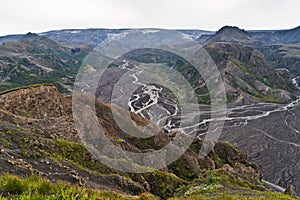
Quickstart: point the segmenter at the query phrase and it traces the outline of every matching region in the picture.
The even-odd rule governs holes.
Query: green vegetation
[[[230,191],[221,191],[223,192],[218,192],[203,194],[194,194],[190,196],[186,197],[183,196],[179,197],[170,198],[170,200],[184,200],[188,199],[193,200],[294,200],[294,198],[292,198],[287,195],[271,192],[254,192],[236,191],[237,192],[233,193]]]
[[[199,184],[201,185],[194,186],[188,189],[184,194],[184,196],[190,196],[192,194],[196,194],[194,193],[200,192],[213,191],[218,189],[223,188],[223,186],[219,184],[209,184],[211,185],[203,184]]]
[[[226,97],[227,103],[233,103],[235,101],[235,97],[230,93],[226,93]]]
[[[171,170],[172,168],[173,173],[178,175],[181,178],[185,180],[190,181],[198,177],[198,173],[194,171],[190,165],[189,164],[187,160],[183,157],[180,158],[170,165]]]
[[[42,85],[45,86],[54,86],[53,84],[43,83],[41,84],[34,84],[27,86],[19,87],[11,88],[7,90],[3,91],[0,92],[0,95],[6,94],[11,92],[16,91],[21,89],[25,89],[34,87],[38,87]]]
[[[219,154],[214,154],[214,159],[216,167],[219,168],[223,166],[226,162],[227,161],[223,158],[221,158],[217,155]]]
[[[17,84],[15,84],[7,82],[1,82],[0,85],[0,91],[5,91],[10,89],[17,88],[21,87],[21,85]]]
[[[250,72],[248,67],[244,66],[246,65],[244,64],[237,59],[233,58],[231,58],[232,62],[236,65],[247,74],[251,74],[251,72]]]
[[[6,174],[0,177],[0,199],[3,200],[13,199],[18,200],[78,200],[76,199],[85,200],[108,199],[124,200],[137,199],[143,200],[150,199],[157,199],[152,195],[147,193],[143,194],[139,197],[135,197],[127,196],[119,194],[109,191],[98,191],[90,189],[85,187],[81,187],[59,182],[55,184],[50,182],[47,180],[34,176],[24,179],[14,176]]]
[[[188,163],[184,158],[180,158],[171,168],[175,174],[183,176],[180,178],[173,174],[160,171],[155,171],[143,174],[144,179],[151,185],[150,192],[153,194],[147,193],[143,194],[138,197],[124,196],[110,192],[97,191],[82,187],[69,185],[64,183],[51,183],[48,181],[34,176],[24,179],[9,175],[5,175],[0,178],[0,193],[3,199],[73,199],[79,198],[83,199],[157,199],[152,194],[159,196],[163,199],[171,198],[174,199],[251,199],[279,199],[293,199],[288,196],[274,193],[256,191],[257,185],[244,180],[240,180],[227,174],[222,169],[214,170],[208,170],[203,174],[197,174],[190,168]],[[28,153],[28,157],[46,157],[51,156],[63,162],[69,161],[82,169],[92,173],[94,172],[103,174],[109,174],[116,173],[101,163],[93,159],[84,145],[63,140],[38,139],[45,145],[44,150],[40,149],[36,149],[35,144],[39,144],[37,138],[33,135],[26,135],[27,132],[19,131],[12,129],[8,129],[1,133],[7,136],[3,137],[10,143],[15,142],[22,146],[23,150]],[[228,143],[223,143],[217,147],[214,159],[217,167],[220,167],[231,161],[225,158],[233,156],[238,150]],[[196,152],[200,149],[194,144],[190,147]],[[35,155],[32,154],[34,148]],[[130,179],[130,176],[126,178]],[[29,133],[34,134],[34,132]]]
[[[61,182],[56,183],[52,183],[47,180],[34,175],[27,178],[20,178],[16,176],[7,174],[0,176],[0,200],[7,200],[9,199],[18,200],[74,200],[78,199],[85,200],[100,199],[123,200],[128,200],[132,199],[141,200],[158,200],[158,198],[149,193],[144,193],[138,196],[128,196],[119,194],[109,191],[104,191],[94,190],[86,187],[82,187]],[[233,190],[223,186],[223,178],[228,179],[225,174],[218,178],[215,174],[207,174],[206,178],[200,178],[199,181],[188,186],[184,186],[178,187],[176,196],[169,199],[171,200],[190,199],[205,199],[207,200],[212,199],[235,200],[243,199],[246,200],[292,200],[295,199],[287,195],[271,192],[265,192],[250,190],[246,187],[244,188],[239,185],[232,184],[231,187],[237,187]],[[165,192],[174,191],[170,185],[164,183],[155,189]],[[163,199],[167,199],[164,195]],[[157,173],[162,174],[162,171]]]
[[[264,97],[261,98],[261,101],[265,102],[274,103],[281,103],[283,102],[279,99],[278,95],[274,94],[269,94],[271,95],[268,95]]]
[[[32,41],[12,42],[6,43],[0,46],[0,50],[1,54],[0,59],[1,67],[0,71],[2,71],[0,79],[5,80],[0,83],[0,91],[2,91],[33,84],[42,84],[44,83],[53,84],[62,92],[69,92],[69,90],[72,86],[77,72],[83,58],[90,52],[91,48],[87,46],[85,47],[81,46],[78,52],[74,53],[71,51],[74,47],[71,45],[65,46],[57,43],[45,37]]]
[[[211,200],[209,199],[237,200],[241,199],[248,200],[291,200],[295,199],[288,195],[272,192],[255,190],[256,186],[246,181],[239,180],[225,173],[221,170],[211,170],[204,174],[204,177],[199,177],[199,179],[195,181],[188,185],[183,186],[177,189],[177,192],[173,198],[170,198],[170,200],[196,199]]]
[[[170,173],[162,172],[163,171],[156,170],[156,171],[143,174],[144,177],[149,184],[153,186],[150,191],[152,193],[156,195],[161,197],[163,199],[167,199],[165,198],[172,197],[175,193],[176,189],[183,185],[187,184],[187,182],[179,178],[175,175]]]
[[[118,138],[114,141],[117,143],[124,143],[126,141],[120,138]]]
[[[113,172],[114,174],[114,171],[99,161],[98,160],[94,160],[88,150],[83,144],[75,143],[64,140],[56,140],[58,141],[53,141],[48,144],[49,146],[46,151],[51,157],[51,155],[55,158],[59,160],[69,160],[80,168],[100,174],[109,174]]]
[[[11,136],[15,134],[10,130],[7,130],[6,133],[7,135],[11,135]]]

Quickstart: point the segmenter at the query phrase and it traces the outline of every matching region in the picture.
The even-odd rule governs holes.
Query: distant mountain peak
[[[243,29],[238,28],[240,27],[234,26],[229,26],[227,25],[223,27],[217,31],[217,35],[219,33],[223,33],[228,31],[233,32],[239,32],[247,34],[247,32]]]
[[[26,35],[25,33],[25,36],[37,36],[38,34],[30,32],[29,31]]]
[[[22,41],[26,41],[31,42],[35,40],[40,40],[42,36],[39,35],[35,33],[29,32],[22,37],[21,38],[19,41],[22,42]]]
[[[244,40],[246,39],[247,40],[251,39],[250,37],[246,31],[235,26],[225,26],[216,32],[216,36],[222,38],[226,41],[227,40],[233,40],[231,39],[242,40],[240,39]],[[227,41],[230,42],[232,41]]]
[[[250,34],[248,34],[248,32],[235,26],[224,26],[213,35],[206,40],[205,41],[204,43],[209,43],[224,42],[228,43],[245,44],[247,45],[254,44],[258,43],[258,41],[250,36]],[[202,41],[200,37],[198,41]],[[203,37],[202,40],[203,42]]]

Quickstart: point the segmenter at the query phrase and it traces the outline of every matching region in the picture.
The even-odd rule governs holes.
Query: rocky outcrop
[[[55,86],[40,85],[30,87],[18,89],[15,91],[9,91],[5,93],[0,96],[0,105],[1,109],[8,111],[16,115],[34,119],[55,118],[65,116],[71,114],[71,102],[60,94]]]

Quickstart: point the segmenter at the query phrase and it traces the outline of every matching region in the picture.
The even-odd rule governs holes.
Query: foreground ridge
[[[0,97],[0,132],[1,136],[0,145],[0,168],[1,172],[0,183],[0,196],[9,199],[38,199],[72,199],[76,198],[85,199],[195,199],[294,199],[287,195],[271,192],[262,181],[262,175],[256,165],[248,161],[248,156],[236,146],[227,142],[216,142],[213,150],[205,158],[199,159],[198,155],[203,139],[196,139],[182,157],[164,169],[140,174],[125,173],[117,171],[103,164],[95,158],[81,142],[74,124],[72,115],[71,98],[61,95],[54,86],[46,85],[37,85],[3,93]],[[152,137],[145,139],[130,137],[120,129],[114,121],[111,114],[111,106],[96,100],[95,108],[99,121],[105,128],[107,137],[118,147],[135,152],[151,151],[160,148],[170,141],[175,133],[167,133],[163,131]],[[136,124],[150,123],[145,119],[133,114],[132,118]]]

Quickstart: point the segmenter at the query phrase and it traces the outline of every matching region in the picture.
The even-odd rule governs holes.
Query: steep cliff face
[[[71,109],[71,99],[60,94],[54,86],[40,85],[11,91],[0,95],[1,102],[0,113],[0,132],[1,136],[0,145],[0,169],[2,173],[9,173],[24,177],[34,174],[54,182],[63,181],[97,189],[108,190],[131,195],[138,195],[144,192],[150,192],[164,199],[175,195],[179,196],[192,194],[191,190],[201,192],[201,190],[206,191],[203,184],[213,187],[212,191],[216,198],[221,197],[227,190],[237,191],[241,188],[248,192],[248,196],[254,195],[259,190],[266,190],[261,181],[261,174],[255,165],[249,162],[246,154],[237,147],[227,142],[216,142],[214,149],[204,158],[199,157],[199,150],[204,142],[200,139],[196,139],[182,157],[164,169],[146,173],[136,174],[120,172],[105,165],[95,158],[81,142],[74,125]],[[176,133],[165,133],[162,129],[157,135],[144,139],[129,136],[120,129],[114,120],[110,110],[113,105],[107,105],[97,101],[95,107],[99,122],[105,128],[106,136],[117,146],[126,150],[136,152],[150,152],[161,147],[170,142]],[[132,114],[133,126],[152,123],[145,119]],[[83,94],[79,98],[92,98]],[[120,116],[125,112],[118,108]]]

